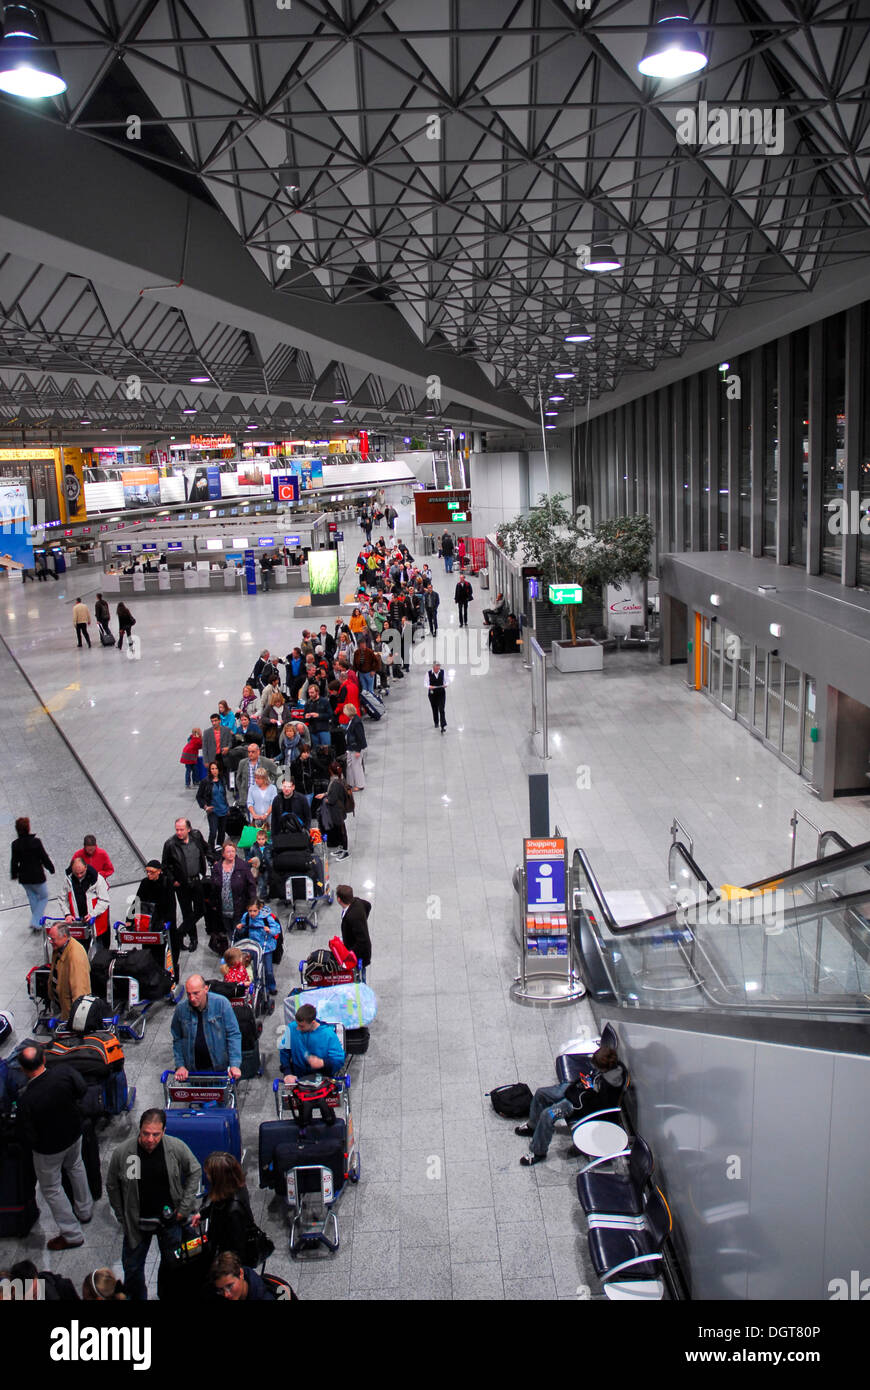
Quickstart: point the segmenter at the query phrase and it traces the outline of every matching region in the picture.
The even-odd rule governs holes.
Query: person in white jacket
[[[65,922],[69,925],[93,917],[95,935],[101,945],[107,945],[109,940],[110,920],[110,899],[108,886],[105,879],[91,866],[87,865],[82,858],[73,858],[66,878],[67,890],[63,900]]]

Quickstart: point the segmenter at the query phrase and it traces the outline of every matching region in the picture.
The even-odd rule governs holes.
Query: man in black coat
[[[458,606],[460,627],[468,627],[468,605],[473,597],[473,590],[467,578],[461,577],[455,588],[454,598]]]
[[[272,804],[271,819],[272,836],[288,830],[309,830],[311,821],[311,810],[307,797],[296,791],[294,782],[286,777]]]
[[[336,898],[342,909],[341,930],[342,940],[345,947],[356,955],[361,968],[361,978],[365,982],[367,968],[371,962],[371,941],[368,924],[368,919],[371,909],[371,903],[367,900],[355,897],[351,885],[339,885],[336,891]]]
[[[201,881],[208,868],[208,852],[206,842],[199,830],[193,830],[187,818],[178,818],[175,823],[175,834],[164,843],[161,859],[162,865],[173,886],[182,915],[181,935],[188,938],[188,949],[195,950],[198,944],[197,924],[203,913]]]

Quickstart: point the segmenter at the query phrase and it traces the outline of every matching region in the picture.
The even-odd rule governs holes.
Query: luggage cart
[[[95,927],[96,919],[92,916],[68,923],[65,917],[53,917],[45,916],[40,919],[40,927],[46,927],[56,924],[64,924],[67,928],[70,937],[78,941],[82,944],[89,955],[96,937]],[[46,936],[44,945],[46,961],[50,961],[52,950],[51,944]]]
[[[166,1132],[186,1142],[201,1166],[212,1151],[229,1152],[242,1164],[246,1155],[241,1143],[241,1131],[236,1096],[236,1080],[223,1071],[190,1073],[184,1082],[176,1081],[173,1070],[165,1070],[160,1078],[164,1094],[164,1107],[167,1113]]]
[[[291,873],[286,876],[284,887],[284,895],[290,911],[286,929],[304,931],[309,928],[314,932],[318,925],[317,914],[318,908],[324,905],[331,906],[334,900],[329,881],[329,859],[327,847],[325,842],[312,846],[312,853],[319,863],[319,877],[324,889],[320,894],[316,890],[316,884],[308,874]]]
[[[295,1260],[302,1251],[322,1245],[332,1254],[339,1250],[340,1238],[336,1206],[348,1181],[357,1183],[361,1175],[361,1160],[356,1144],[350,1102],[350,1075],[346,1074],[335,1078],[299,1079],[291,1085],[279,1080],[273,1082],[277,1119],[289,1120],[298,1132],[295,1157],[303,1158],[315,1107],[323,1115],[333,1112],[333,1122],[326,1121],[322,1132],[328,1135],[331,1125],[340,1120],[339,1137],[343,1138],[343,1161],[336,1172],[335,1164],[296,1162],[284,1174],[286,1203],[291,1214],[290,1254]]]
[[[144,1036],[148,1013],[153,1005],[161,1000],[141,999],[139,981],[132,976],[124,974],[123,953],[110,959],[107,975],[106,998],[118,1019],[117,1028],[119,1033],[135,1042],[141,1041]],[[137,925],[120,921],[114,922],[114,931],[118,947],[129,946],[162,946],[166,955],[169,927],[168,922],[161,928],[152,925],[150,916],[140,915],[135,920]],[[183,986],[166,996],[173,1005],[183,996]]]

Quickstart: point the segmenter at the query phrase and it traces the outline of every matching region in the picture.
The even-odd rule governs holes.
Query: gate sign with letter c
[[[273,499],[278,502],[295,502],[299,500],[299,479],[290,475],[272,475]]]

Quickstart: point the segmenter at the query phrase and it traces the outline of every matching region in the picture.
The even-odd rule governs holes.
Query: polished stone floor
[[[548,1162],[528,1171],[517,1164],[524,1145],[492,1111],[485,1093],[494,1085],[519,1079],[549,1085],[559,1044],[593,1024],[586,1004],[549,1012],[520,1007],[508,998],[516,967],[511,876],[528,829],[527,773],[548,771],[552,820],[589,853],[603,887],[666,891],[669,826],[676,815],[694,837],[696,859],[712,882],[746,882],[789,864],[789,818],[795,806],[854,841],[870,839],[868,800],[819,806],[801,781],[741,728],[685,687],[683,668],[662,669],[647,653],[614,654],[602,675],[550,676],[551,759],[544,765],[531,749],[529,677],[518,657],[489,657],[480,635],[481,595],[476,584],[467,651],[458,644],[452,579],[434,557],[450,678],[445,737],[434,731],[424,688],[425,663],[393,690],[384,722],[368,726],[367,784],[349,827],[351,858],[331,875],[372,900],[373,965],[370,976],[380,1007],[368,1055],[356,1062],[352,1097],[364,1176],[340,1201],[341,1248],[336,1256],[291,1264],[282,1237],[286,1225],[280,1204],[256,1188],[257,1125],[273,1113],[269,1078],[276,1074],[275,1028],[268,1022],[262,1040],[267,1076],[242,1085],[242,1124],[255,1213],[277,1241],[270,1268],[289,1275],[304,1298],[571,1299],[601,1293],[589,1269],[568,1138],[558,1134]],[[302,631],[287,594],[139,598],[133,608],[144,654],[135,664],[113,649],[76,650],[70,611],[77,592],[92,605],[97,574],[65,583],[0,590],[0,631],[40,696],[32,699],[10,662],[0,662],[0,682],[7,710],[3,817],[29,813],[59,859],[83,829],[92,827],[113,856],[126,855],[112,904],[120,917],[136,868],[109,811],[99,805],[40,707],[44,703],[102,791],[114,815],[146,857],[158,855],[178,813],[202,821],[177,759],[192,724],[204,726],[219,697],[234,702],[261,646],[286,652]],[[47,1214],[20,1245],[0,1244],[4,1264],[23,1252],[78,1279],[92,1266],[119,1262],[120,1232],[102,1201],[81,1251],[49,1255],[43,1243],[54,1232]],[[15,1010],[17,1040],[27,1035],[31,1019],[23,981],[37,954],[24,910],[7,892],[0,915],[0,1006]],[[159,1007],[141,1044],[127,1047],[127,1072],[138,1088],[137,1111],[160,1100],[159,1073],[169,1063],[168,1006]],[[277,979],[289,988],[300,952],[325,942],[338,928],[338,909],[324,910],[316,937],[292,936]],[[118,1119],[103,1135],[103,1161],[131,1121]],[[213,974],[213,959],[202,950],[189,963]]]

